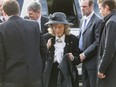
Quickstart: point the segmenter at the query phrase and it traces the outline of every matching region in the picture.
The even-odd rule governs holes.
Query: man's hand
[[[103,79],[107,76],[102,73],[98,72],[98,77],[101,79]]]
[[[85,56],[84,53],[82,53],[78,56],[80,56],[81,63],[82,62],[85,60]]]

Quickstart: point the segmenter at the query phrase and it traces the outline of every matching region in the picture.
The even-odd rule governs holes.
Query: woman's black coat
[[[51,37],[52,42],[52,46],[48,49],[48,53],[47,60],[45,68],[43,75],[44,85],[44,87],[48,87],[48,85],[50,77],[51,70],[54,59],[54,55],[55,47],[54,49],[55,40],[55,36],[52,36],[48,33],[44,35],[44,37],[46,41],[47,44],[48,39],[50,39]],[[73,59],[72,63],[75,67],[76,72],[77,70],[77,75],[78,73],[76,66],[76,65],[80,63],[79,57],[77,56],[79,56],[78,43],[78,38],[75,36],[71,34],[69,35],[65,35],[65,40],[66,46],[64,48],[64,56],[66,53],[70,53],[71,52],[74,56],[74,61]],[[78,84],[78,80],[76,83]],[[77,77],[78,79],[78,74]]]

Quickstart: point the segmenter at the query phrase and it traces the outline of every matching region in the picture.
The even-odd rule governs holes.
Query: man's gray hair
[[[35,1],[31,3],[27,6],[27,9],[28,11],[33,10],[31,11],[37,12],[39,9],[41,12],[41,4],[38,2]]]

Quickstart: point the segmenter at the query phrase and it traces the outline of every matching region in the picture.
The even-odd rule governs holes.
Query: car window
[[[67,18],[68,21],[74,24],[72,27],[79,27],[79,18],[78,14],[79,10],[78,12],[77,9],[76,2],[74,2],[79,0],[47,0],[48,6],[48,10],[49,14],[51,14],[55,12],[62,12],[66,14]]]

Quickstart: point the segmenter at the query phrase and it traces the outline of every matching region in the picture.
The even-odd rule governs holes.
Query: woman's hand
[[[49,40],[48,38],[47,46],[48,50],[50,48],[52,44],[51,40],[53,38],[50,38]]]
[[[72,62],[74,59],[74,57],[72,53],[68,53],[69,57],[69,58]]]

